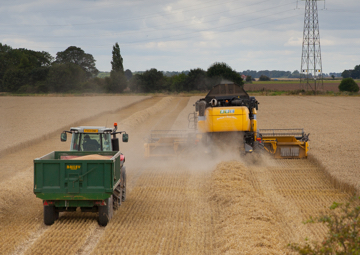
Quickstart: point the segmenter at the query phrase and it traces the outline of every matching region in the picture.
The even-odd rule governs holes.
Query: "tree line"
[[[126,87],[126,80],[121,58],[119,45],[116,43],[113,47],[113,54],[112,69],[110,77],[103,79],[96,77],[99,72],[95,65],[96,61],[92,55],[84,52],[81,48],[74,46],[69,46],[66,50],[57,52],[55,59],[46,51],[36,51],[20,48],[15,50],[11,46],[0,44],[0,91],[19,93],[50,93],[77,92],[93,91],[94,92],[122,92]]]
[[[349,70],[344,70],[341,75],[343,78],[347,78],[360,79],[360,65],[357,65],[353,68],[355,69]]]
[[[102,78],[97,77],[99,71],[95,65],[96,61],[92,55],[84,52],[81,48],[74,46],[70,46],[65,50],[56,53],[55,59],[48,52],[42,51],[34,51],[26,49],[14,49],[9,46],[0,43],[0,91],[15,93],[67,93],[71,92],[122,93],[125,89],[134,92],[163,92],[202,91],[207,91],[224,79],[232,81],[240,85],[244,84],[241,77],[242,76],[225,63],[215,63],[209,67],[206,71],[199,68],[184,72],[170,75],[153,68],[144,72],[134,74],[128,69],[124,71],[123,60],[118,43],[113,46],[111,63],[112,69],[109,76]]]

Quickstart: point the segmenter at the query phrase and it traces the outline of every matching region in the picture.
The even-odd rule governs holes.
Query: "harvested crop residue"
[[[276,211],[267,198],[256,191],[253,187],[249,170],[240,162],[233,161],[220,163],[212,174],[211,179],[211,202],[215,212],[213,218],[215,227],[214,236],[214,248],[217,254],[283,254],[284,250],[284,244],[276,217]]]
[[[88,155],[72,158],[69,160],[108,160],[112,158],[112,156],[107,156],[96,154],[91,154],[93,155]]]

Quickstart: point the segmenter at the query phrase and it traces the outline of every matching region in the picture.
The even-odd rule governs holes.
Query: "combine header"
[[[152,131],[145,146],[145,157],[162,156],[174,156],[180,154],[189,148],[192,148],[201,141],[205,146],[211,146],[211,141],[223,141],[224,135],[230,135],[230,137],[239,137],[243,144],[239,149],[247,153],[251,153],[255,150],[264,150],[272,154],[276,158],[307,158],[309,137],[302,129],[258,129],[256,117],[259,103],[254,97],[250,97],[241,86],[230,82],[225,82],[215,86],[206,96],[195,103],[195,112],[189,115],[189,126],[193,126],[193,131],[189,132],[185,130],[158,130]],[[232,141],[237,140],[231,138]]]
[[[148,139],[146,144],[145,142],[145,157],[168,156],[174,156],[183,150],[184,145],[187,141],[188,134],[186,130],[152,130]]]
[[[308,136],[303,129],[260,129],[259,131],[262,139],[262,143],[265,150],[274,155],[275,158],[306,158],[308,150]]]

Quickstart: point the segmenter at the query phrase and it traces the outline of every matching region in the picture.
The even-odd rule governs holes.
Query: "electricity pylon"
[[[301,89],[306,90],[311,90],[315,92],[320,91],[324,89],[323,82],[322,62],[321,55],[320,37],[319,26],[318,13],[317,2],[326,0],[301,0],[306,2],[305,5],[304,28],[303,33],[302,54],[301,63],[300,81]]]

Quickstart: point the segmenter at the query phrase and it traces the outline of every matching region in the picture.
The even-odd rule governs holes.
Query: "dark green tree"
[[[110,81],[109,77],[103,78],[96,77],[89,79],[85,82],[82,84],[81,91],[85,92],[96,93],[102,93],[107,92],[107,88],[109,87]]]
[[[229,80],[239,85],[243,85],[243,81],[240,75],[240,74],[233,70],[230,66],[225,63],[222,63],[216,62],[208,68],[207,73],[208,77],[216,79],[215,83],[220,82],[222,78],[223,79]]]
[[[353,68],[355,69],[351,71],[351,77],[354,79],[360,79],[360,65],[358,65]]]
[[[289,78],[300,78],[300,72],[298,70],[294,70],[288,77]]]
[[[251,83],[252,83],[252,78],[249,74],[247,77],[246,75],[246,82]]]
[[[126,69],[124,73],[128,81],[129,80],[132,78],[133,75],[131,71],[132,70]]]
[[[187,79],[187,75],[184,73],[179,73],[181,74],[174,75],[170,77],[167,78],[169,85],[168,83],[167,89],[170,91],[181,92],[184,90],[184,86]]]
[[[107,91],[111,93],[122,93],[127,87],[127,79],[124,73],[120,71],[116,72],[117,71],[111,71],[110,76],[110,83],[108,84]]]
[[[354,92],[358,92],[359,91],[359,87],[357,83],[350,77],[351,78],[346,78],[342,80],[339,86],[339,90],[342,91]]]
[[[120,72],[124,73],[123,60],[123,59],[120,53],[120,48],[117,42],[116,43],[113,47],[112,54],[112,59],[111,63],[112,67],[112,71],[116,72]]]
[[[269,77],[265,75],[261,75],[259,78],[259,81],[270,81],[271,79]]]
[[[191,91],[195,90],[202,91],[206,91],[210,89],[212,87],[208,80],[206,73],[207,72],[200,68],[196,68],[198,69],[191,69],[188,75],[184,85],[184,90],[187,91]]]
[[[45,52],[40,52],[24,49],[13,49],[9,46],[0,44],[0,82],[2,86],[1,90],[11,92],[17,92],[21,87],[26,86],[20,90],[23,92],[37,92],[40,83],[44,83],[49,68],[53,59],[49,53]],[[44,91],[43,87],[40,91]]]
[[[141,86],[142,80],[142,78],[140,74],[136,74],[132,76],[129,81],[129,87],[131,91],[137,93],[137,92],[141,92],[142,84]]]
[[[51,92],[72,92],[81,90],[81,84],[87,80],[87,75],[85,71],[78,65],[73,63],[67,63],[65,64],[55,64],[50,68],[49,73],[47,79],[47,83]]]
[[[143,92],[158,92],[166,90],[166,80],[162,72],[154,68],[151,69],[146,71],[142,74],[140,75],[141,79],[140,86],[140,91]]]
[[[351,77],[351,71],[349,70],[344,70],[341,75],[343,78],[347,78]]]
[[[27,71],[26,70],[18,69],[8,69],[5,73],[3,77],[3,90],[7,92],[16,92],[23,86],[27,85],[29,80],[29,75]]]
[[[127,79],[124,72],[123,63],[123,59],[120,53],[120,48],[117,42],[113,47],[112,54],[112,62],[111,60],[112,69],[110,73],[110,82],[108,85],[108,92],[116,93],[120,93],[124,91],[125,88],[126,90],[127,84]]]
[[[85,71],[87,78],[95,77],[99,72],[95,65],[96,60],[94,58],[91,54],[85,53],[81,48],[74,46],[69,46],[65,51],[59,52],[56,54],[56,58],[55,62],[58,64],[67,64],[71,63],[79,66]]]

